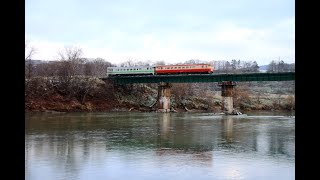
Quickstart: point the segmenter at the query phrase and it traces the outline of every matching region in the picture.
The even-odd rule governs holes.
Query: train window
[[[138,69],[141,70],[141,68]]]
[[[174,68],[177,69],[177,67]]]

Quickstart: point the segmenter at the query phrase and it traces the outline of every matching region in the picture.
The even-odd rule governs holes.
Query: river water
[[[27,113],[25,123],[25,180],[118,180],[122,179],[139,180],[146,179],[165,180],[238,179],[295,179],[295,117],[277,113],[252,113],[245,116],[225,116],[206,113],[133,113]]]

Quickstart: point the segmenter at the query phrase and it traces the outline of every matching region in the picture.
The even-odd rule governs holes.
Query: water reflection
[[[233,142],[233,117],[231,116],[226,116],[223,120],[225,128],[224,130],[225,134],[226,142],[231,143]]]
[[[163,113],[157,117],[159,117],[159,124],[161,128],[161,131],[160,131],[162,139],[168,139],[169,135],[170,127],[170,113]]]
[[[108,149],[121,148],[121,146],[142,148],[173,149],[183,150],[210,151],[216,148],[224,148],[226,149],[239,148],[243,151],[256,151],[269,149],[265,152],[269,155],[276,154],[285,154],[289,156],[294,156],[293,150],[294,136],[294,127],[285,128],[288,126],[287,121],[278,121],[277,124],[270,123],[263,119],[256,122],[252,120],[235,118],[231,116],[227,116],[217,120],[213,120],[209,118],[204,120],[193,120],[188,119],[182,115],[177,115],[166,113],[158,113],[155,120],[152,116],[137,117],[136,119],[118,117],[119,119],[112,117],[92,116],[92,114],[77,116],[73,115],[63,116],[48,116],[45,120],[41,116],[34,119],[31,115],[26,122],[26,149],[36,148],[38,152],[46,152],[46,148],[56,152],[58,156],[69,157],[68,153],[70,153],[80,144],[84,155],[89,153],[92,146],[104,145]],[[138,118],[145,118],[143,120]]]
[[[212,162],[213,158],[212,148],[207,149],[207,146],[199,145],[193,145],[196,143],[189,140],[190,141],[185,141],[182,149],[180,144],[175,145],[175,136],[178,135],[184,136],[184,132],[176,131],[175,126],[174,124],[170,124],[171,114],[169,113],[163,113],[158,115],[160,130],[161,143],[155,151],[157,156],[168,157],[176,156],[181,155],[188,155],[191,160],[192,161],[196,161],[200,164],[206,166],[212,166]],[[184,137],[177,137],[180,139],[184,139]],[[205,143],[211,143],[211,141],[209,141]],[[193,148],[196,147],[198,148]]]
[[[198,169],[199,173],[195,177],[204,177],[200,172],[209,169],[219,171],[219,167],[226,171],[226,165],[235,164],[239,166],[237,173],[243,167],[249,171],[252,163],[278,173],[278,170],[273,170],[273,166],[281,168],[281,163],[285,163],[285,168],[289,167],[294,168],[295,148],[295,137],[294,118],[240,118],[232,116],[215,116],[211,114],[147,113],[69,113],[65,114],[27,114],[25,124],[25,157],[26,179],[48,179],[47,174],[54,175],[52,179],[85,179],[89,176],[95,179],[119,179],[118,175],[111,172],[125,169],[136,176],[136,180],[147,177],[135,174],[136,166],[154,173],[164,167],[173,169],[166,169],[160,172],[172,179],[173,174],[167,174],[179,167]],[[209,173],[205,177],[210,176],[217,176],[213,173]],[[84,171],[88,171],[90,175],[84,175]]]

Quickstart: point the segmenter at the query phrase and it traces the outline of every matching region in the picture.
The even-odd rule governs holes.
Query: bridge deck
[[[280,73],[253,73],[231,74],[190,74],[168,75],[155,75],[133,76],[115,76],[103,78],[101,79],[109,79],[119,84],[142,83],[158,83],[162,82],[175,83],[194,83],[199,82],[204,83],[211,82],[234,81],[290,81],[295,80],[295,72],[284,72]]]

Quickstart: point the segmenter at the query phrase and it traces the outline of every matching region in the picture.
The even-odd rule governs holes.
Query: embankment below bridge
[[[83,77],[57,78],[59,77],[36,77],[26,80],[25,85],[25,112],[32,112],[38,111],[45,112],[51,111],[68,112],[100,112],[123,111],[136,111],[147,112],[156,110],[156,105],[158,89],[158,84],[141,84],[115,85],[111,82],[106,82],[94,77]],[[240,111],[261,110],[295,110],[295,99],[294,82],[263,82],[237,83],[233,97],[234,99],[234,107]],[[178,112],[183,112],[187,111],[194,112],[213,112],[217,113],[221,112],[221,106],[222,100],[220,88],[216,83],[173,83],[171,91],[171,105],[172,109]]]

